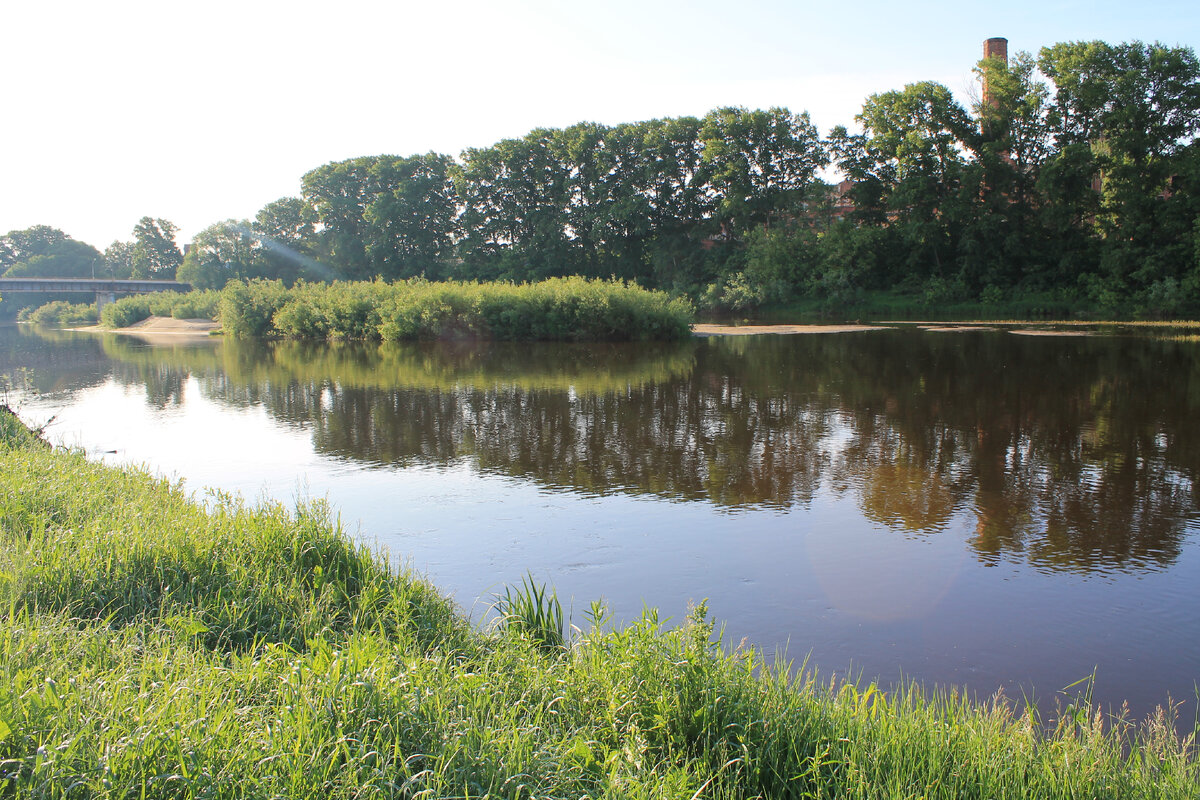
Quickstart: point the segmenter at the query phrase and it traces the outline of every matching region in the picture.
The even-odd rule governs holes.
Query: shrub
[[[38,307],[22,309],[18,316],[19,320],[41,325],[72,325],[93,324],[98,320],[95,304],[74,304],[64,301],[54,301]]]
[[[100,315],[101,324],[105,327],[112,328],[123,328],[137,323],[152,316],[151,301],[151,295],[136,295],[123,298],[105,306]]]
[[[239,337],[278,336],[297,339],[408,340],[479,338],[498,340],[549,340],[574,341],[678,339],[688,337],[693,310],[687,301],[618,281],[600,281],[575,277],[550,279],[533,284],[438,282],[416,279],[398,283],[371,282],[320,284],[300,283],[290,290],[279,284],[262,281],[232,282],[222,291],[221,318],[226,332]]]
[[[272,322],[275,314],[287,300],[287,292],[281,281],[269,281],[257,279],[246,282],[230,280],[220,292],[219,314],[224,332],[239,338],[260,337],[275,333]]]

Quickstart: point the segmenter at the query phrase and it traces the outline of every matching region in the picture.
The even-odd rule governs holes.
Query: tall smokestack
[[[1001,37],[986,39],[983,45],[983,59],[990,59],[995,58],[1003,60],[1007,66],[1008,60],[1008,39]],[[984,105],[996,105],[991,97],[987,80],[985,75],[982,84],[982,100]]]

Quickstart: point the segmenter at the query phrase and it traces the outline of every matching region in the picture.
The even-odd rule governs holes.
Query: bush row
[[[236,337],[275,336],[300,339],[409,340],[456,339],[593,341],[681,339],[689,335],[693,309],[687,301],[618,281],[602,281],[576,277],[551,279],[531,284],[410,281],[394,283],[374,282],[300,283],[288,290],[279,281],[230,282],[221,293],[220,318],[225,332]]]
[[[100,315],[100,324],[110,328],[120,328],[130,326],[151,316],[165,316],[180,319],[216,319],[221,292],[212,290],[186,292],[162,292],[124,297],[105,306]]]
[[[18,314],[18,320],[41,325],[78,325],[93,324],[97,322],[96,304],[81,303],[75,304],[60,300],[51,302],[38,307],[28,307],[21,310]]]

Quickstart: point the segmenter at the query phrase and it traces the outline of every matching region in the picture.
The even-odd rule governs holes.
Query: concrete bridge
[[[165,291],[187,292],[192,288],[190,284],[176,281],[156,280],[113,280],[82,278],[0,278],[0,296],[9,293],[95,293],[98,314],[105,304],[112,302],[119,296]]]

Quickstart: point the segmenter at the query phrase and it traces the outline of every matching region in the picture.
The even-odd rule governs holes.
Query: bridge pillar
[[[115,292],[109,291],[96,292],[96,299],[97,315],[99,315],[105,305],[114,302],[116,298]]]

